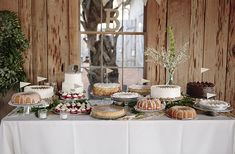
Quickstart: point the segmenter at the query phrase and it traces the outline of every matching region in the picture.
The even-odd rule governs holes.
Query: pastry
[[[213,83],[207,82],[190,82],[188,83],[187,84],[187,94],[192,97],[197,98],[207,98],[207,93],[209,93],[214,94],[215,92],[215,85]]]
[[[82,74],[80,73],[71,72],[69,73],[65,73],[65,78],[63,83],[62,81],[62,91],[68,93],[83,93],[84,90],[83,85],[82,78]]]
[[[198,103],[198,104],[200,107],[212,110],[219,111],[226,110],[229,106],[230,108],[230,104],[224,101],[217,100],[213,100],[208,99],[204,100],[200,100]]]
[[[158,110],[163,108],[162,104],[160,100],[156,98],[146,98],[142,99],[138,101],[136,107],[138,108],[136,109],[145,110]]]
[[[39,94],[35,92],[22,92],[18,93],[13,94],[12,98],[11,96],[11,103],[13,104],[20,105],[24,105],[28,104],[28,105],[32,104],[36,104],[40,102],[41,100],[41,98]]]
[[[45,99],[50,98],[54,95],[54,88],[52,86],[38,85],[34,85],[30,86],[26,86],[24,89],[25,92],[34,92],[38,93],[41,97],[41,99]]]
[[[142,85],[135,84],[128,86],[128,91],[131,92],[139,93],[141,95],[145,95],[143,96],[148,95],[150,94],[150,86],[148,85]]]
[[[162,98],[166,99],[169,98],[169,99],[181,97],[181,87],[176,85],[154,85],[152,86],[151,87],[151,97],[154,98]]]
[[[179,119],[195,119],[197,115],[196,111],[194,111],[196,110],[192,108],[187,106],[174,106],[170,108],[166,111],[168,115],[172,118]]]
[[[126,112],[124,108],[119,106],[111,105],[100,105],[98,106],[94,106],[92,110],[91,115],[92,116],[96,118],[107,119],[114,119],[122,117],[122,116],[126,115]]]
[[[116,83],[95,83],[93,86],[93,94],[97,96],[110,96],[115,93],[119,92],[121,88],[120,89],[120,84]]]

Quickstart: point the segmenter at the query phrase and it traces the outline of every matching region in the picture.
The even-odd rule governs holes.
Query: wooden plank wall
[[[180,48],[184,43],[189,42],[189,59],[178,67],[175,74],[175,82],[181,86],[184,91],[188,81],[208,81],[216,83],[216,89],[219,99],[226,100],[235,103],[235,85],[234,81],[235,77],[235,0],[162,0],[161,5],[154,0],[149,0],[145,9],[145,28],[146,34],[145,41],[146,47],[152,47],[159,49],[162,47],[166,47],[168,43],[168,39],[165,31],[167,26],[172,26],[175,33],[177,48]],[[26,61],[25,66],[25,70],[30,80],[35,83],[37,76],[43,76],[48,78],[50,82],[56,81],[60,85],[63,80],[64,72],[69,64],[80,64],[79,47],[79,0],[0,0],[0,10],[8,9],[17,12],[21,20],[23,30],[26,36],[30,41],[30,47],[24,56]],[[167,74],[162,66],[157,66],[150,61],[145,61],[145,77],[151,80],[153,84],[163,84],[167,78]],[[200,72],[201,66],[211,69],[202,75]]]
[[[163,13],[153,13],[149,10],[146,11],[148,12],[146,23],[147,26],[146,31],[147,32],[146,39],[151,41],[146,41],[146,46],[153,47],[158,49],[162,46],[166,46],[161,44],[156,40],[159,38],[156,31],[159,24],[166,22],[165,26],[172,26],[175,34],[177,48],[181,47],[184,43],[189,42],[189,53],[188,51],[189,58],[185,63],[180,64],[176,71],[174,78],[176,83],[182,87],[183,91],[185,91],[187,82],[192,81],[207,81],[215,83],[216,86],[217,98],[223,100],[230,102],[235,105],[235,62],[235,0],[166,0],[162,1],[163,4],[159,4],[154,0],[148,0],[147,8],[152,9],[166,10],[167,18],[161,18]],[[152,83],[161,83],[161,77],[156,73],[160,69],[151,62],[146,61],[146,77],[151,80]],[[211,70],[202,74],[201,75],[200,70],[203,67]],[[167,35],[161,35],[161,40],[167,40],[166,44],[168,44]],[[156,66],[156,71],[153,71]],[[161,28],[164,30],[167,28]],[[155,28],[151,27],[154,25]]]
[[[79,42],[79,0],[11,0],[0,0],[0,10],[10,10],[16,12],[21,20],[21,24],[23,31],[30,42],[30,46],[28,50],[24,54],[25,63],[24,67],[28,78],[31,82],[36,83],[37,76],[47,77],[49,82],[58,82],[59,87],[64,77],[64,73],[67,68],[69,64],[80,64],[80,59],[78,42]]]

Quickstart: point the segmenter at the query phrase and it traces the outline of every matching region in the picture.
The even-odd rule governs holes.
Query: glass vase
[[[166,83],[166,85],[174,85],[174,70],[171,70],[167,69],[168,75],[168,79]]]

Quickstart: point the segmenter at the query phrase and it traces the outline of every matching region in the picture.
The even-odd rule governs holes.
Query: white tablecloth
[[[52,115],[46,120],[39,120],[32,115],[28,116],[16,115],[8,116],[3,119],[0,128],[0,154],[234,154],[235,121],[233,119],[220,116],[218,117],[212,117],[201,115],[199,115],[197,120],[189,120],[183,121],[170,119],[164,116],[156,117],[151,120],[131,120],[127,121],[121,120],[117,121],[111,120],[97,120],[87,116],[77,116],[71,117],[67,120],[60,120],[58,115]]]

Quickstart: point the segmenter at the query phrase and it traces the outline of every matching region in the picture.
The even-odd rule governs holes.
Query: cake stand
[[[30,114],[30,111],[31,107],[36,106],[38,106],[43,104],[46,102],[40,101],[39,103],[33,104],[13,104],[10,100],[8,104],[12,106],[19,107],[24,107],[24,113],[26,114]]]
[[[207,115],[216,116],[220,113],[225,113],[230,112],[234,109],[231,107],[226,108],[228,109],[222,110],[216,110],[205,108],[202,107],[197,104],[199,103],[195,103],[193,106],[195,109],[205,112]]]
[[[129,104],[128,106],[129,102],[139,101],[138,100],[140,97],[140,95],[131,97],[122,97],[121,95],[117,97],[113,95],[112,94],[111,99],[115,102],[122,102],[124,105],[124,109],[125,107],[126,111],[129,111]],[[113,104],[120,105],[119,103],[115,103]],[[128,93],[127,94],[128,96]],[[131,96],[131,93],[130,94]]]

